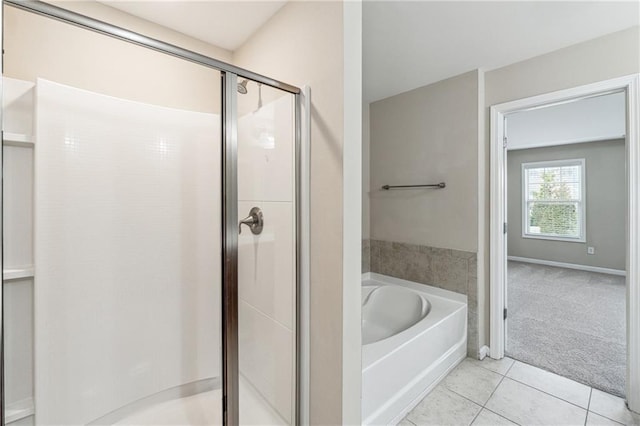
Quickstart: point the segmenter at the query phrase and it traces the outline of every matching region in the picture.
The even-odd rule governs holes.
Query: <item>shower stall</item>
[[[7,0],[3,2],[3,42],[2,257],[3,279],[1,290],[2,338],[1,423],[10,425],[89,424],[299,424],[303,362],[303,278],[302,131],[303,94],[299,88],[45,2]]]

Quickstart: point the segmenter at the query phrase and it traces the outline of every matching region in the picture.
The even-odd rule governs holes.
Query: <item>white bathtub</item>
[[[467,321],[467,301],[464,295],[430,286],[373,273],[367,273],[362,276],[363,295],[362,400],[362,414],[363,424],[372,425],[396,424],[452,369],[466,357]]]

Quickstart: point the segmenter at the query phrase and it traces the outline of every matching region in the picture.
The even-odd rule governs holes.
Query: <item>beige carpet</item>
[[[506,355],[511,357],[613,394],[624,396],[626,363],[625,277],[509,261],[507,297],[508,310]]]

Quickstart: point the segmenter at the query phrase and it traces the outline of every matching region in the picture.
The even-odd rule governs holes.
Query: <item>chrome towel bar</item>
[[[441,189],[446,187],[446,184],[443,182],[441,182],[437,184],[433,184],[411,185],[386,185],[382,186],[383,191],[384,190],[396,189],[409,188],[428,188]]]

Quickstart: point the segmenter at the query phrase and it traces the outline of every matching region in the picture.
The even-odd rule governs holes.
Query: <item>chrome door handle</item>
[[[239,233],[241,233],[243,224],[248,226],[253,234],[257,235],[261,234],[264,225],[263,214],[259,207],[253,207],[250,211],[248,216],[239,222]]]

